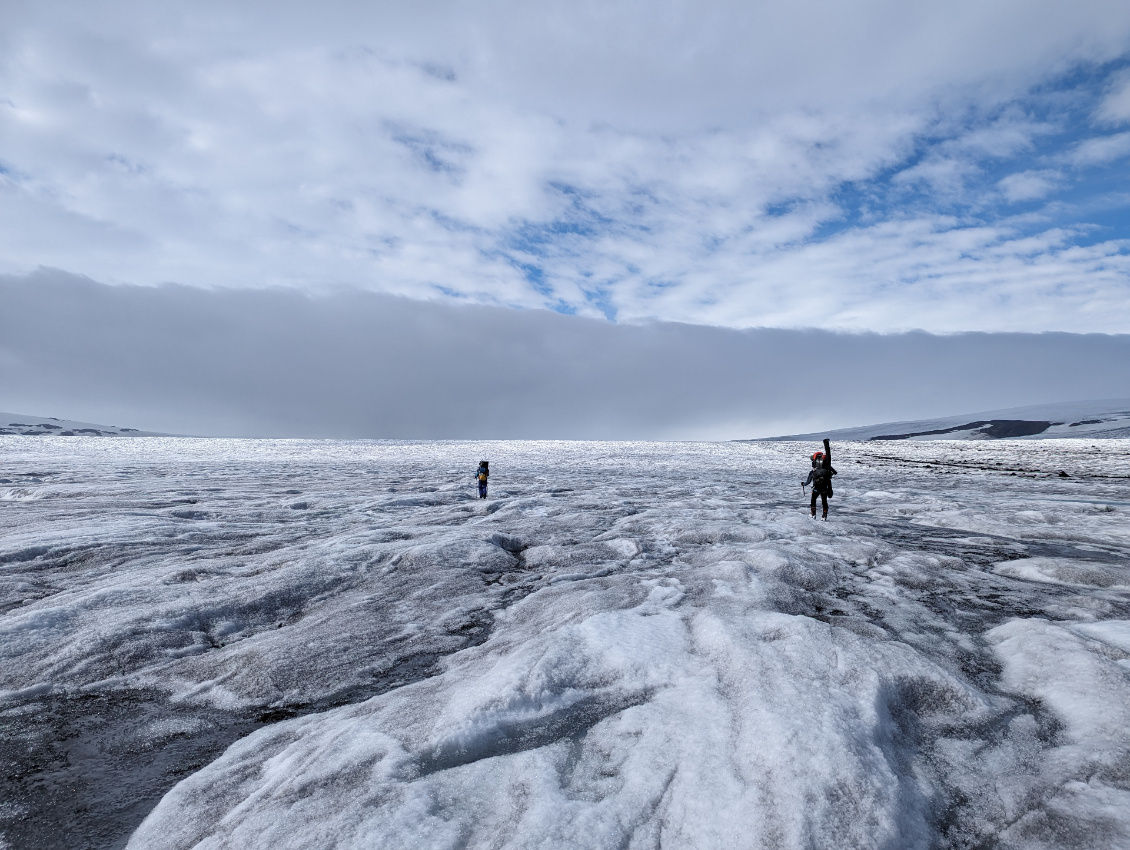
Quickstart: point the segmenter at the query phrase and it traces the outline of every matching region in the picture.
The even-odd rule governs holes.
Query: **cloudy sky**
[[[569,2],[65,2],[7,0],[0,29],[0,294],[9,327],[31,327],[46,308],[74,359],[48,358],[22,333],[0,339],[0,408],[81,419],[116,410],[142,426],[213,433],[347,433],[354,436],[503,436],[485,414],[466,423],[439,400],[389,419],[369,388],[406,380],[435,400],[451,372],[434,358],[436,315],[466,331],[464,356],[475,359],[487,337],[513,343],[546,321],[574,353],[596,334],[613,339],[597,373],[632,375],[590,397],[581,388],[565,412],[506,436],[747,436],[788,423],[799,430],[1027,403],[1130,395],[1130,370],[1108,370],[1098,346],[1124,346],[1130,325],[1130,9],[1125,0],[889,0]],[[325,419],[287,419],[285,381],[263,378],[278,396],[262,409],[243,406],[224,369],[178,384],[190,365],[146,373],[162,400],[111,373],[72,386],[93,351],[114,346],[77,308],[85,298],[125,310],[114,340],[143,355],[150,327],[165,327],[188,357],[208,322],[230,309],[229,334],[264,325],[251,350],[224,336],[220,348],[257,363],[289,362],[287,339],[355,336],[356,357],[376,356],[348,311],[407,317],[398,325],[372,319],[392,354],[323,378]],[[744,348],[736,364],[733,339],[756,339],[798,352],[818,338],[816,368],[858,366],[857,405],[801,405],[800,421],[777,400],[726,409],[733,387],[718,376],[747,372],[777,376],[781,401],[797,372]],[[1018,371],[1000,377],[975,366],[921,375],[929,392],[907,394],[868,374],[861,339],[912,362],[930,334],[956,363],[976,340],[1008,348]],[[562,365],[546,354],[542,373],[492,361],[488,406],[518,399],[547,410],[563,391]],[[672,364],[643,342],[647,334],[675,334],[696,364],[702,417],[672,413]],[[1040,383],[1032,340],[1056,351],[1062,369],[1098,382]],[[609,399],[630,397],[650,413],[624,419]]]

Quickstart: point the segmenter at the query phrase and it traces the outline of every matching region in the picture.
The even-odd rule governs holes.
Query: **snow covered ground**
[[[810,521],[799,489],[813,444],[413,443],[0,437],[0,832],[9,846],[171,848],[449,847],[1130,848],[1130,455],[1123,441],[885,442],[833,444],[837,484],[829,523]],[[474,498],[472,473],[480,457],[492,461],[491,499]]]

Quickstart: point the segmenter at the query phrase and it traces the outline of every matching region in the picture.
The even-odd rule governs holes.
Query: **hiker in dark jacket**
[[[478,482],[479,497],[482,499],[487,499],[487,486],[489,474],[489,468],[488,461],[482,460],[476,472],[476,478]]]
[[[829,439],[823,439],[824,451],[815,453],[811,456],[812,460],[812,468],[804,485],[811,484],[812,488],[810,507],[810,516],[815,520],[817,496],[820,497],[822,505],[822,519],[826,522],[828,513],[828,498],[833,495],[832,478],[837,473],[831,464],[831,452]]]

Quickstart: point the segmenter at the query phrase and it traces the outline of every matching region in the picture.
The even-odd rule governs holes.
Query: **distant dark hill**
[[[805,441],[824,438],[861,441],[878,440],[896,440],[965,439],[969,440],[1049,438],[1130,439],[1130,399],[1057,403],[946,417],[937,419],[898,422],[769,438],[781,441]]]
[[[8,435],[31,436],[124,436],[167,436],[167,435],[125,427],[101,425],[92,423],[22,414],[0,412],[0,436]]]

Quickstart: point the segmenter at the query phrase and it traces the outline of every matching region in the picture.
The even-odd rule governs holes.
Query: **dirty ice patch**
[[[636,606],[597,612],[571,622],[560,621],[562,607],[589,608],[589,589],[548,588],[524,600],[509,621],[522,640],[491,641],[453,656],[442,674],[361,703],[265,728],[232,746],[225,755],[173,789],[134,834],[129,848],[484,847],[629,847],[682,846],[699,848],[836,846],[844,848],[929,847],[929,791],[896,755],[897,717],[911,703],[928,726],[982,709],[970,689],[897,643],[874,644],[810,618],[730,606],[705,610],[687,605],[680,586],[652,581]],[[608,587],[610,595],[624,598],[630,588]]]
[[[1051,584],[1101,588],[1130,586],[1130,569],[1100,563],[1068,558],[1035,557],[994,564],[993,571],[999,575]]]
[[[1040,764],[1045,800],[1003,832],[1007,846],[1042,847],[1130,847],[1130,786],[1126,768],[1130,761],[1130,672],[1117,661],[1122,652],[1111,653],[1109,643],[1087,639],[1086,630],[1091,626],[1067,628],[1042,619],[1014,620],[987,632],[987,638],[1003,665],[1002,686],[1046,706],[1062,726],[1049,752]],[[1117,627],[1110,632],[1125,637],[1123,630]]]
[[[0,501],[23,501],[34,500],[43,498],[43,494],[40,490],[22,487],[15,487],[13,488],[0,488]]]

